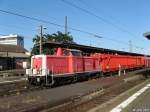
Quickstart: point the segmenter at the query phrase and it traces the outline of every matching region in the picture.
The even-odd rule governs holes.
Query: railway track
[[[142,76],[149,73],[150,72],[146,71],[142,74],[138,74],[138,75],[133,74],[123,75],[119,77],[118,76],[112,77],[106,77],[101,78],[78,83],[73,84],[54,88],[50,89],[48,87],[48,89],[37,87],[29,87],[25,84],[27,84],[26,80],[24,83],[11,84],[0,86],[0,93],[1,99],[0,104],[5,101],[5,104],[1,105],[0,106],[0,110],[11,112],[19,111],[26,112],[76,112],[76,111],[80,112],[84,112],[98,105],[115,97],[119,94],[136,85],[144,81],[146,79]],[[9,103],[9,108],[4,108],[6,107],[2,105],[8,105]],[[18,101],[15,101],[16,99],[20,99],[19,102],[20,102],[18,105]],[[66,95],[64,95],[68,93],[64,92],[69,90],[68,95]],[[126,78],[131,79],[133,80],[125,80]],[[75,84],[77,90],[74,90]],[[96,85],[95,89],[89,89],[94,87]],[[71,93],[71,90],[72,88],[72,91],[77,91]],[[60,96],[59,92],[63,95]],[[83,90],[80,90],[80,88],[83,89]],[[69,94],[73,95],[68,96]],[[60,100],[59,96],[60,97],[62,97]],[[68,88],[67,90],[64,88]],[[83,91],[84,89],[87,91]],[[138,77],[140,78],[135,78]],[[75,94],[78,93],[80,94]]]
[[[28,85],[28,81],[26,80],[15,80],[13,81],[5,81],[5,83],[0,83],[0,97],[5,97],[10,95],[14,95],[18,94],[16,95],[21,94],[27,92],[36,91],[40,90],[45,89],[44,87],[36,86],[32,86]]]
[[[19,80],[7,81],[5,81],[5,83],[0,82],[0,97],[5,96],[19,94],[26,92],[35,91],[46,89],[50,89],[50,87],[49,87],[33,86],[29,85],[27,80],[25,80],[21,78],[21,80],[17,79]],[[125,77],[130,77],[135,74],[139,73],[143,73],[146,74],[148,70],[136,70],[138,71],[133,71],[128,73],[128,76],[122,76]],[[56,87],[60,86],[60,85],[56,85],[58,86],[53,86]],[[61,87],[62,86],[64,85],[61,85]],[[96,78],[95,80],[97,80]],[[63,84],[65,85],[67,84]]]
[[[28,94],[26,90],[25,97],[22,93],[22,96],[21,94],[16,96],[10,96],[2,98],[1,99],[0,103],[3,102],[7,103],[5,104],[8,105],[9,103],[9,108],[4,109],[5,106],[3,106],[4,104],[0,106],[0,110],[11,112],[19,111],[26,112],[74,112],[78,111],[79,112],[83,112],[100,104],[104,102],[113,98],[119,94],[132,87],[139,83],[143,82],[144,81],[143,78],[138,79],[140,80],[135,79],[138,81],[122,81],[120,77],[112,78],[114,77],[110,78],[106,79],[108,78],[99,79],[85,82],[82,83],[92,84],[91,83],[94,85],[100,81],[101,81],[101,85],[103,85],[104,86],[93,90],[89,89],[91,91],[86,92],[81,92],[84,94],[79,94],[73,97],[63,98],[63,100],[53,101],[54,102],[45,101],[44,100],[43,95],[45,98],[46,94],[48,94],[46,98],[51,99],[50,101],[52,100],[52,99],[48,97],[53,97],[54,94],[56,96],[54,97],[59,97],[56,95],[52,91],[48,89],[46,90],[41,90],[41,94],[39,91],[34,91],[33,89],[33,93],[28,91],[29,92]],[[54,90],[57,89],[60,93],[61,91],[61,89],[58,89],[61,88],[65,88],[63,87],[60,87],[56,88],[54,88]],[[18,101],[15,101],[16,97],[20,102],[19,107],[18,106]],[[37,99],[33,98],[34,97],[30,94],[33,94]],[[22,101],[18,99],[22,98],[24,99]],[[24,98],[26,97],[29,100],[25,100]],[[38,98],[42,97],[43,101]],[[64,89],[62,89],[62,95],[63,93]],[[49,91],[51,91],[50,93],[46,93]],[[67,87],[69,87],[70,88],[68,84]],[[26,102],[25,104],[22,102]],[[35,100],[36,102],[33,101]],[[12,103],[12,107],[11,105]]]
[[[144,82],[142,81],[146,81],[142,79],[143,80],[132,81],[124,83],[123,82],[116,85],[112,85],[112,87],[105,89],[99,90],[101,91],[98,91],[94,92],[99,94],[92,95],[95,93],[92,93],[82,96],[81,97],[72,99],[72,101],[67,102],[63,104],[53,107],[51,107],[48,109],[46,109],[39,112],[85,112],[101,104],[102,104],[107,101],[114,98],[115,97],[122,93],[138,84]]]
[[[13,70],[8,70],[0,71],[0,77],[4,77],[15,76],[24,76],[26,74],[26,70],[24,69],[11,69]]]

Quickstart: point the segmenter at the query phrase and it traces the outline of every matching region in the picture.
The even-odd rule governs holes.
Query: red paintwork
[[[47,61],[47,67],[49,70],[50,71],[54,73],[52,74],[60,74],[69,73],[69,67],[68,69],[69,66],[69,62],[68,64],[69,58],[68,57],[62,56],[56,56],[58,57],[54,56],[49,56],[49,55],[46,57]]]
[[[37,69],[38,70],[42,68],[42,57],[37,57],[33,56],[31,61],[33,61],[31,63],[32,69]]]
[[[52,56],[48,55],[47,58],[47,68],[51,71],[52,71],[55,76],[55,74],[60,75],[64,75],[66,73],[70,73],[72,74],[77,72],[92,71],[94,70],[94,61],[92,57],[84,57],[80,56],[82,57],[72,56]]]
[[[67,56],[64,55],[64,51],[65,49],[58,48],[57,53],[54,55],[46,55],[46,66],[50,72],[51,71],[53,74],[54,75],[68,75],[76,73],[80,73],[96,71],[109,72],[118,71],[120,67],[121,70],[126,69],[141,67],[142,67],[145,65],[148,67],[150,67],[150,58],[146,58],[143,56],[136,56],[120,55],[114,54],[116,55],[110,54],[94,54],[90,56],[73,56],[71,53]],[[32,69],[38,69],[42,68],[42,58],[40,57],[34,58],[33,56],[32,61]]]
[[[105,54],[96,54],[94,57],[100,60],[99,61],[99,62],[101,66],[103,72],[108,72],[117,71],[120,69],[118,68],[123,69],[127,69],[139,67],[143,67],[144,66],[144,62],[143,57],[135,56],[118,55]]]

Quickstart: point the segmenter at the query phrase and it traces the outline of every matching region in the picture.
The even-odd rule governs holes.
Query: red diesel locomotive
[[[130,69],[134,69],[146,67],[150,67],[150,58],[142,56],[131,56],[127,55],[109,54],[102,54],[98,53],[92,54],[89,56],[83,56],[81,51],[80,50],[68,49],[58,48],[56,54],[52,55],[38,55],[32,56],[31,61],[31,69],[28,69],[27,71],[29,83],[33,84],[37,84],[52,85],[55,83],[60,83],[60,82],[65,80],[74,81],[79,80],[83,78],[87,78],[95,76],[102,74],[120,71],[117,73]]]

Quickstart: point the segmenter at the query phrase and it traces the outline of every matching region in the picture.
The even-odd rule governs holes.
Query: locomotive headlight
[[[37,69],[33,69],[33,75],[36,75],[37,73]]]
[[[42,71],[42,75],[45,76],[46,75],[50,75],[48,73],[48,69],[43,69]]]

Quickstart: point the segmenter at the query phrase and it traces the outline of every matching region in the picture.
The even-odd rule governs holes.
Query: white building
[[[17,35],[9,35],[7,36],[0,36],[0,44],[13,45],[18,45],[22,47],[24,47],[24,37]]]

